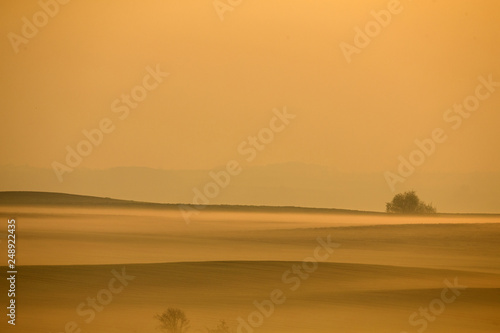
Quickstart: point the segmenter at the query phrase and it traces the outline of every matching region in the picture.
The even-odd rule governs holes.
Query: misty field
[[[7,329],[18,332],[108,332],[158,332],[154,315],[172,307],[184,310],[190,322],[190,332],[205,332],[223,319],[236,332],[463,332],[500,332],[500,250],[500,216],[452,216],[416,217],[375,214],[342,214],[287,211],[283,209],[223,209],[202,211],[187,225],[176,208],[89,206],[0,206],[3,217],[17,220],[17,262],[18,266],[16,326]],[[9,287],[3,278],[0,286],[3,296]],[[0,326],[3,332],[8,327],[5,317]],[[2,236],[1,250],[6,254],[6,244]]]

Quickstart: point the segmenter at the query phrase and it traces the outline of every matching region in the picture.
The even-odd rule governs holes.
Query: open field
[[[202,211],[187,225],[176,207],[96,205],[20,205],[11,203],[0,207],[2,219],[15,218],[17,222],[17,261],[18,267],[17,296],[17,324],[12,328],[4,319],[0,325],[2,332],[107,332],[157,332],[154,315],[170,306],[184,309],[191,322],[191,332],[204,331],[224,318],[236,332],[239,318],[261,321],[257,327],[240,328],[239,332],[496,332],[500,331],[500,250],[500,216],[477,216],[399,217],[374,214],[296,212],[285,209],[222,209]],[[255,300],[269,310],[268,316],[256,314]],[[417,312],[432,305],[434,312],[427,318]],[[2,298],[6,300],[7,282],[1,279]],[[269,303],[273,292],[279,291],[279,303]],[[3,234],[0,248],[6,254],[6,242]],[[89,298],[98,300],[94,309],[88,304]],[[450,283],[465,287],[452,290]]]

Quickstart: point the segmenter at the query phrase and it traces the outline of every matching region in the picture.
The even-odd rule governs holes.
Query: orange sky
[[[455,131],[442,117],[446,110],[475,92],[479,76],[489,76],[500,82],[500,6],[497,1],[401,1],[401,13],[392,15],[391,23],[348,63],[339,46],[342,42],[354,44],[355,30],[373,20],[370,12],[387,8],[390,1],[243,1],[231,11],[225,12],[221,21],[211,1],[114,1],[105,2],[91,1],[73,1],[59,7],[59,12],[15,53],[7,34],[21,34],[23,15],[30,19],[41,9],[38,1],[2,2],[0,6],[2,40],[0,44],[1,164],[23,165],[50,168],[53,161],[64,162],[67,145],[74,147],[83,139],[82,130],[95,128],[103,118],[110,118],[116,127],[91,154],[83,159],[82,167],[99,169],[120,166],[141,166],[166,169],[211,169],[239,156],[236,148],[244,140],[266,126],[273,115],[272,109],[285,107],[297,117],[251,164],[260,165],[292,161],[324,165],[345,172],[375,172],[396,171],[399,155],[407,156],[415,147],[414,140],[428,137],[435,128],[443,128],[449,137],[420,168],[418,172],[495,172],[500,170],[500,157],[498,153],[500,89],[480,104],[480,108]],[[123,121],[111,109],[112,102],[142,82],[148,66],[154,68],[157,64],[170,75]]]

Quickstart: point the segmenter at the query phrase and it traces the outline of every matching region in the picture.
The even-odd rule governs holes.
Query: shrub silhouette
[[[231,333],[231,331],[225,320],[221,320],[217,326],[217,327],[213,329],[208,329],[207,327],[207,333]]]
[[[427,204],[421,201],[420,200],[414,191],[409,191],[404,193],[400,193],[394,196],[392,202],[386,203],[386,213],[409,214],[434,214],[437,212],[435,207],[432,206],[432,204]]]
[[[175,308],[169,308],[161,314],[155,315],[155,318],[159,320],[160,324],[159,328],[164,331],[168,333],[183,333],[187,332],[188,328],[189,322],[185,314],[182,310]]]

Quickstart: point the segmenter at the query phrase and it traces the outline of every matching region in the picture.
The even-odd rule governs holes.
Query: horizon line
[[[202,209],[213,209],[217,210],[224,209],[233,209],[242,208],[248,210],[277,210],[300,211],[306,211],[312,213],[333,213],[340,214],[345,213],[355,215],[375,215],[398,216],[419,216],[423,217],[442,216],[500,216],[500,213],[454,213],[440,212],[433,214],[398,214],[379,211],[356,210],[352,209],[319,207],[264,205],[238,204],[218,204],[196,205],[192,203],[173,203],[140,201],[128,199],[121,199],[91,195],[61,192],[41,191],[0,191],[0,197],[11,194],[52,195],[66,196],[101,200],[106,202],[95,203],[82,201],[83,202],[66,202],[62,204],[69,205],[134,205],[157,206],[157,208],[171,208],[176,205],[180,210],[180,206],[189,207],[205,207]],[[32,201],[27,203],[23,203],[18,200],[21,198],[15,198],[14,200],[6,203],[1,199],[0,206],[5,206],[10,204],[15,205],[21,205],[25,204],[32,205],[50,205],[51,203],[47,201],[43,202],[36,202]]]

